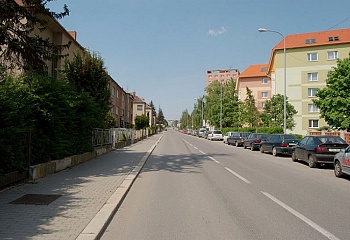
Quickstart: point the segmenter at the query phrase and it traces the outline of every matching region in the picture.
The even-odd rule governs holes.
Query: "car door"
[[[305,160],[305,156],[304,158],[305,152],[305,147],[309,139],[309,137],[304,137],[295,147],[294,152],[295,150],[295,155],[297,159]]]
[[[343,172],[345,172],[345,173],[350,175],[350,146],[346,148],[344,154],[343,158],[341,160],[341,164]]]

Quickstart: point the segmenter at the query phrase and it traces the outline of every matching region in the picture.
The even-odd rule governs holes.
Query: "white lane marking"
[[[219,164],[221,163],[214,158],[210,156],[207,157],[209,158],[215,162]]]
[[[317,224],[298,212],[282,202],[277,199],[268,193],[264,192],[260,192],[262,193],[276,203],[294,215],[309,225],[322,234],[326,237],[331,240],[341,240],[335,236],[331,233],[326,230]]]
[[[251,184],[251,182],[235,172],[229,168],[225,167],[225,169],[237,177],[243,181],[248,184]]]
[[[200,153],[205,154],[203,151],[199,150]]]

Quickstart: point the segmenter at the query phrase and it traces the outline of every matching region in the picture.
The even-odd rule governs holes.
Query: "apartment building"
[[[259,111],[263,111],[263,107],[265,106],[265,102],[271,98],[271,80],[267,77],[268,64],[254,64],[256,65],[251,65],[240,74],[236,82],[236,90],[239,100],[244,101],[247,96],[247,86],[251,91],[256,103],[256,107],[257,107]]]
[[[319,32],[315,32],[291,35],[285,36],[286,48],[286,93],[288,100],[295,108],[298,112],[295,116],[296,126],[292,132],[305,135],[308,130],[317,129],[323,126],[328,126],[324,119],[320,118],[319,110],[312,102],[318,90],[326,86],[326,81],[328,72],[337,65],[337,58],[341,59],[349,57],[350,45],[350,29],[339,29]],[[272,49],[267,74],[271,80],[271,94],[284,94],[284,51],[283,40]]]
[[[240,73],[238,69],[234,69],[230,68],[231,69],[219,70],[208,70],[206,73],[206,87],[207,87],[213,82],[221,82],[222,84],[228,82],[232,79],[236,81]]]

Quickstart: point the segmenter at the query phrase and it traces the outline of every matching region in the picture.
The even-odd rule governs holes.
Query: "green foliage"
[[[105,68],[104,63],[101,57],[95,54],[87,53],[83,55],[79,53],[76,53],[71,61],[65,61],[65,69],[63,72],[66,80],[70,82],[78,92],[84,93],[88,93],[92,97],[94,101],[97,105],[97,113],[95,117],[98,121],[99,125],[95,127],[106,128],[109,126],[110,122],[105,121],[109,119],[108,116],[111,105],[111,100],[109,88],[109,83],[111,79],[107,73]]]
[[[320,116],[323,117],[328,124],[341,129],[350,129],[350,99],[349,95],[350,83],[350,54],[349,57],[342,60],[338,59],[337,63],[337,67],[333,68],[333,70],[328,73],[328,77],[326,81],[326,87],[318,91],[316,95],[319,98],[312,100],[315,104],[320,110]]]
[[[91,137],[91,129],[98,127],[98,122],[95,117],[98,112],[98,106],[92,97],[85,92],[78,93],[69,82],[62,80],[55,80],[46,76],[41,76],[29,75],[19,78],[15,78],[1,71],[0,94],[0,130],[0,152],[1,150],[0,172],[6,172],[12,169],[25,169],[28,165],[26,152],[29,145],[29,136],[30,132],[32,136],[31,143],[32,151],[30,164],[36,164],[56,159],[60,159],[67,156],[78,154],[92,150]]]
[[[275,94],[271,99],[266,101],[263,113],[260,116],[263,122],[263,125],[269,127],[282,127],[283,129],[284,119],[284,96],[280,94]],[[292,130],[295,126],[294,115],[298,113],[297,112],[294,107],[294,106],[289,103],[287,97],[286,102],[287,117],[286,115],[287,124],[286,128]]]
[[[180,119],[180,129],[187,129],[189,128],[189,124],[191,124],[191,116],[189,114],[187,108],[186,110],[182,112],[182,115]]]
[[[259,117],[259,112],[256,106],[254,97],[251,90],[247,87],[246,86],[247,94],[246,98],[244,101],[240,109],[240,113],[242,117],[243,123],[252,127],[256,127],[258,124],[260,120]]]
[[[64,7],[63,12],[59,13],[54,12],[47,8],[46,4],[54,0],[23,0],[24,6],[20,6],[15,1],[9,0],[11,1],[2,1],[0,5],[0,44],[1,48],[0,63],[9,70],[23,69],[27,71],[31,70],[35,72],[45,73],[46,69],[47,69],[45,61],[63,57],[63,55],[59,54],[62,50],[69,47],[70,43],[65,43],[61,45],[57,45],[47,38],[43,38],[33,34],[35,27],[41,31],[45,30],[49,22],[48,17],[61,18],[69,14],[69,10],[65,4]]]
[[[167,125],[167,123],[163,114],[163,112],[161,108],[159,106],[159,109],[157,119],[157,124],[162,124]]]
[[[143,114],[142,115],[136,116],[135,119],[135,128],[136,130],[145,129],[148,127],[149,127],[149,117],[147,115]]]

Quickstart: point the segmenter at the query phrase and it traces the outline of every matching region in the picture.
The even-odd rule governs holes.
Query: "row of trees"
[[[191,114],[186,110],[182,112],[180,123],[182,128],[192,128],[192,119],[193,121],[193,128],[202,128],[202,114],[206,123],[208,123],[216,128],[240,128],[244,126],[247,127],[279,127],[283,126],[283,113],[284,99],[282,95],[278,94],[273,96],[270,100],[266,101],[263,112],[259,112],[253,95],[251,89],[247,88],[247,95],[244,101],[239,100],[235,90],[235,81],[232,80],[223,84],[218,82],[214,82],[208,86],[206,90],[207,94],[204,100],[204,97],[198,98]],[[297,112],[293,106],[287,100],[287,128],[292,130],[295,125],[293,117]]]

